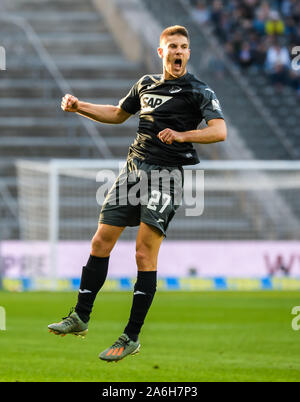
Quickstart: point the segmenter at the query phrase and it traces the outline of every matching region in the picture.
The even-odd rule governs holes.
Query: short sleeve
[[[210,88],[207,87],[202,89],[199,98],[199,107],[202,115],[206,122],[213,119],[224,119],[224,117],[220,103],[215,94]]]
[[[133,114],[134,114],[140,110],[140,101],[138,88],[139,86],[139,82],[133,85],[133,86],[126,96],[119,101],[119,105],[118,106],[128,113]]]

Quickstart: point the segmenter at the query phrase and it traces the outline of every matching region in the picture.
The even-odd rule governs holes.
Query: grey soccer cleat
[[[138,353],[140,348],[140,344],[138,340],[135,342],[128,337],[127,334],[123,333],[113,345],[102,352],[99,356],[100,359],[109,362],[118,361],[129,355],[133,355]]]
[[[88,323],[84,323],[80,318],[76,312],[71,309],[71,310],[68,316],[63,318],[61,322],[48,325],[49,331],[50,333],[54,333],[55,335],[59,335],[64,336],[68,334],[71,334],[82,337],[84,338],[88,331]]]

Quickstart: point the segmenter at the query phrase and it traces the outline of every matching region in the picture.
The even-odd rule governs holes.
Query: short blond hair
[[[168,36],[177,35],[175,34],[181,35],[187,38],[188,42],[190,42],[190,39],[188,31],[184,26],[176,25],[172,26],[170,26],[164,29],[161,34],[160,37],[160,45],[164,39]]]

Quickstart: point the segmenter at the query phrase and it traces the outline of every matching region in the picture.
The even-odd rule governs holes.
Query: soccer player
[[[63,335],[67,334],[84,335],[88,332],[88,323],[95,298],[106,280],[110,254],[119,237],[126,226],[139,226],[136,241],[137,280],[135,284],[132,305],[128,322],[118,340],[100,354],[98,358],[108,361],[118,361],[130,354],[135,354],[140,350],[139,334],[156,291],[157,277],[157,258],[162,241],[166,235],[167,228],[177,209],[176,195],[183,186],[182,166],[197,164],[199,160],[192,143],[209,144],[225,140],[228,133],[219,102],[215,94],[208,86],[193,75],[187,72],[187,64],[190,57],[189,36],[187,28],[177,25],[166,28],[161,34],[158,54],[163,64],[163,74],[145,75],[133,86],[127,95],[120,101],[118,106],[94,104],[83,102],[68,93],[62,98],[61,108],[67,112],[74,112],[101,123],[120,124],[139,111],[139,126],[135,141],[129,148],[126,164],[107,196],[101,209],[98,228],[92,240],[90,256],[85,267],[83,267],[79,292],[75,310],[61,321],[48,326],[51,332]],[[173,175],[168,194],[162,193],[162,187],[151,190],[145,203],[116,202],[124,187],[128,190],[138,181],[138,172],[143,172],[148,178],[153,171],[166,171]],[[207,127],[198,130],[199,122],[206,119]],[[127,180],[130,174],[136,175],[136,182]]]

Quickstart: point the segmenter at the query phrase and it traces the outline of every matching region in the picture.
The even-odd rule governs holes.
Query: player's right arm
[[[111,105],[99,105],[85,102],[81,101],[73,95],[67,94],[62,98],[61,107],[63,111],[70,112],[74,112],[98,122],[110,124],[120,124],[127,120],[131,115],[120,107]]]

